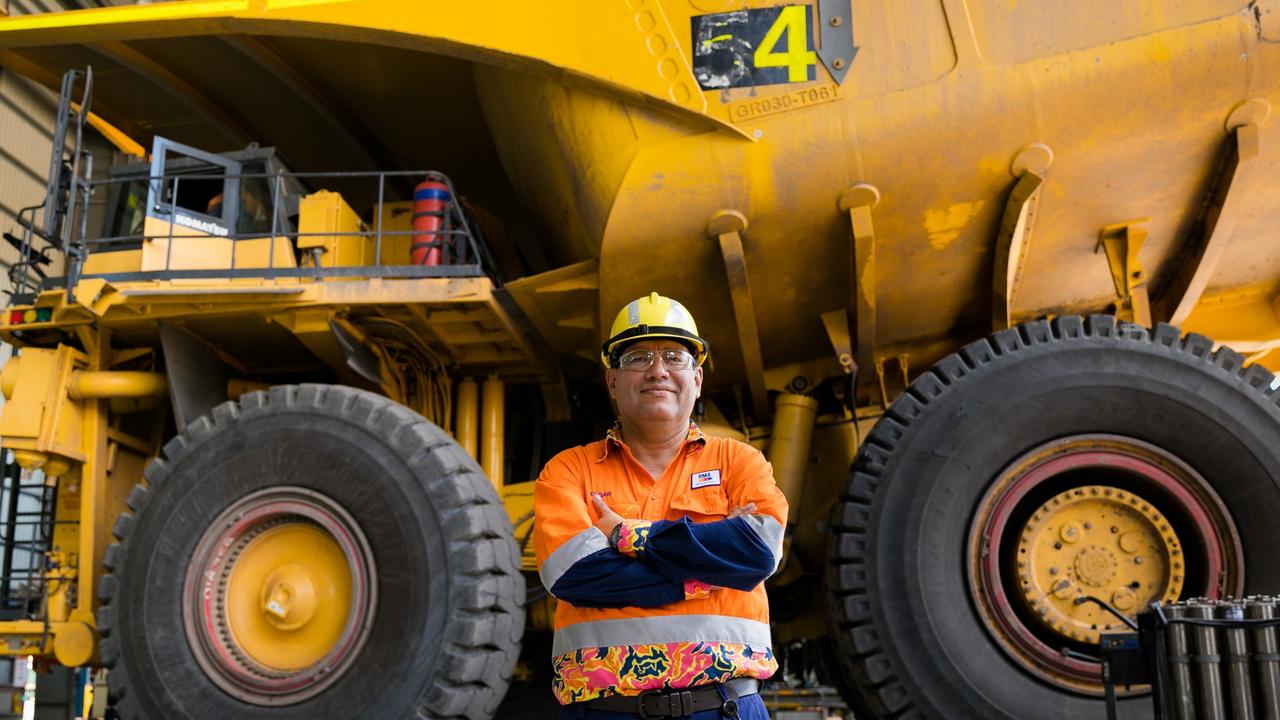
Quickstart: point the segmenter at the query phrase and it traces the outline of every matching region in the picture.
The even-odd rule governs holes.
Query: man
[[[768,719],[757,688],[778,667],[771,648],[767,597],[762,583],[780,563],[787,505],[772,476],[772,468],[758,451],[738,441],[704,435],[689,417],[701,391],[707,347],[689,313],[678,302],[654,293],[629,304],[618,314],[602,353],[608,388],[617,408],[618,420],[605,439],[560,453],[547,464],[536,484],[535,550],[543,583],[558,600],[553,649],[554,691],[563,707],[561,718],[610,719],[669,717]]]

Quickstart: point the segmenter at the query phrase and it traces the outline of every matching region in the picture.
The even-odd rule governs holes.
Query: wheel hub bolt
[[[1081,529],[1076,523],[1072,522],[1063,525],[1059,533],[1062,540],[1067,543],[1075,543],[1080,539],[1081,533]]]

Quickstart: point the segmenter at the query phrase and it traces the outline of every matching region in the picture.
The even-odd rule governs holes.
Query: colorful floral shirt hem
[[[562,706],[616,694],[635,695],[647,690],[676,689],[746,677],[765,679],[776,673],[778,664],[770,649],[729,643],[684,642],[680,643],[584,648],[553,659],[554,670],[553,691]]]

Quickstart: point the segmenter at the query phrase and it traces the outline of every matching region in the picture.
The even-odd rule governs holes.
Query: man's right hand
[[[607,539],[615,527],[622,522],[623,518],[610,508],[599,495],[592,493],[592,499],[594,504],[601,517],[593,524]]]
[[[600,514],[600,518],[592,525],[608,538],[615,527],[622,522],[623,518],[610,508],[598,494],[592,494],[592,500],[597,510]],[[755,503],[750,502],[745,505],[732,508],[725,518],[729,519],[749,515],[754,513],[756,509]]]

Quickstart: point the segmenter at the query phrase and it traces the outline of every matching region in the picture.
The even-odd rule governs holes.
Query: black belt
[[[736,678],[725,683],[699,686],[691,688],[664,691],[649,690],[636,695],[613,695],[586,702],[587,708],[616,712],[637,714],[642,718],[686,717],[703,710],[720,709],[726,718],[738,717],[738,697],[754,694],[759,691],[759,681],[753,678]],[[725,689],[725,698],[721,697],[720,687]]]

